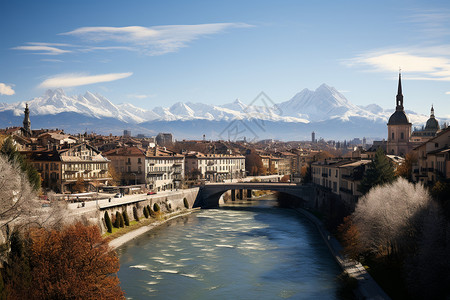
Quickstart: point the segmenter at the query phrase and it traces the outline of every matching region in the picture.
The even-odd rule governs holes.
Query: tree
[[[311,182],[312,178],[311,173],[311,166],[309,165],[305,165],[301,167],[301,175],[302,181],[306,183]]]
[[[112,164],[109,164],[108,169],[109,177],[112,178],[109,182],[109,184],[113,186],[117,186],[121,181],[121,174],[116,170]]]
[[[42,228],[31,228],[24,238],[24,242],[27,246],[19,259],[9,259],[8,267],[10,276],[6,279],[6,289],[9,299],[125,299],[119,284],[119,280],[115,274],[119,269],[119,261],[117,256],[109,247],[107,243],[102,237],[97,226],[86,226],[80,223],[76,223],[61,230],[50,230]],[[22,269],[23,262],[29,262],[28,268]]]
[[[369,250],[372,254],[390,257],[403,257],[413,249],[415,241],[422,225],[423,215],[430,202],[431,198],[423,185],[419,184],[415,185],[400,177],[394,182],[390,184],[376,186],[360,199],[352,216],[352,220],[356,226],[359,233],[358,238],[360,245],[364,248]]]
[[[154,203],[153,208],[154,212],[159,212],[160,211],[160,207],[158,203]]]
[[[106,210],[104,216],[104,217],[107,230],[110,233],[112,233],[112,225],[111,220],[109,216],[109,214]]]
[[[387,183],[393,182],[395,178],[394,170],[391,163],[384,153],[382,149],[378,147],[374,158],[366,170],[360,185],[357,189],[363,194],[365,194],[373,187]]]
[[[282,182],[286,183],[290,181],[290,176],[288,175],[284,175],[280,180],[280,182]]]
[[[80,193],[85,192],[85,181],[83,177],[78,177],[76,182],[72,189],[76,193]]]
[[[18,165],[21,171],[26,174],[28,180],[34,191],[39,191],[41,186],[41,176],[34,167],[31,162],[28,161],[17,149],[12,138],[13,137],[7,137],[3,142],[0,149],[0,154],[3,154],[11,164],[15,164]]]
[[[145,205],[143,209],[143,213],[145,217],[145,218],[149,218],[149,214],[147,210],[147,208]]]
[[[126,226],[130,226],[129,218],[128,214],[126,210],[125,209],[122,213],[122,214],[124,221],[124,222]]]
[[[138,212],[136,206],[133,206],[133,215],[136,221],[140,221],[139,220]]]
[[[20,217],[24,217],[24,220],[31,221],[30,218],[32,218],[39,207],[39,201],[37,200],[36,193],[30,183],[26,174],[22,172],[17,162],[13,160],[9,161],[3,154],[0,154],[0,229]]]
[[[189,203],[186,197],[183,198],[183,203],[186,209],[189,209]]]
[[[417,155],[415,152],[411,152],[406,155],[405,160],[403,163],[398,166],[396,172],[395,172],[397,176],[400,176],[405,178],[410,181],[412,180],[412,165],[417,162]]]
[[[261,175],[265,175],[266,171],[263,165],[261,157],[253,150],[251,150],[250,153],[245,156],[245,163],[246,171],[250,174],[248,175],[256,176]]]

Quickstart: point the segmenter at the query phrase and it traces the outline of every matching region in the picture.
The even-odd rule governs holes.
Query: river
[[[259,299],[338,299],[337,292],[339,288],[336,277],[341,271],[328,250],[317,230],[311,222],[292,210],[277,208],[275,200],[267,199],[226,206],[219,209],[201,210],[190,215],[175,219],[133,240],[117,249],[120,259],[121,268],[118,274],[123,289],[128,299]]]

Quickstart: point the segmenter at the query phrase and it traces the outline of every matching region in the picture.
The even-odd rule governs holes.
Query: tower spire
[[[434,108],[432,103],[431,113],[430,117],[434,118],[435,117],[434,114]]]
[[[398,90],[398,92],[396,98],[396,110],[399,111],[399,110],[402,111],[404,110],[403,103],[402,85],[401,84],[401,69],[399,72]]]

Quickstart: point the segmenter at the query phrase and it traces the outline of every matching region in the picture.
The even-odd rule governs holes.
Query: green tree
[[[22,172],[24,172],[27,176],[28,180],[32,186],[33,190],[37,191],[40,190],[41,184],[41,177],[40,175],[32,164],[32,163],[27,160],[24,155],[21,154],[17,149],[12,138],[13,137],[7,137],[3,142],[0,149],[0,153],[6,156],[9,162],[14,164],[14,163],[18,164]]]
[[[122,214],[124,221],[125,225],[128,226],[130,225],[129,218],[129,217],[126,210],[125,209],[122,213]]]
[[[149,217],[149,214],[146,206],[145,205],[143,209],[143,213],[146,219],[147,218]]]
[[[104,216],[106,227],[107,227],[107,231],[110,233],[112,233],[112,225],[111,220],[109,216],[109,214],[106,210]]]
[[[133,209],[133,215],[136,221],[140,221],[139,220],[138,212],[136,206],[134,206]]]
[[[360,185],[357,189],[363,194],[365,194],[373,187],[387,183],[390,183],[394,181],[395,177],[394,169],[391,163],[384,153],[384,151],[379,147],[374,158],[366,170]]]

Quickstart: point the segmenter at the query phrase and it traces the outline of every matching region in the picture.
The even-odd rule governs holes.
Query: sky
[[[2,33],[0,45],[0,102],[9,103],[28,100],[43,95],[47,89],[63,88],[68,95],[83,94],[87,91],[100,94],[117,104],[127,102],[146,109],[158,106],[168,107],[177,102],[198,102],[218,105],[232,102],[237,98],[248,104],[263,90],[275,103],[286,101],[305,88],[314,90],[324,82],[342,92],[349,101],[358,105],[377,104],[384,108],[394,108],[399,68],[401,68],[405,109],[428,115],[433,103],[437,116],[450,117],[450,1],[344,1],[232,1],[96,1],[72,0],[42,1],[0,0],[0,26]]]

